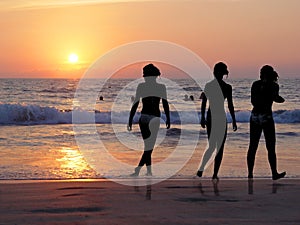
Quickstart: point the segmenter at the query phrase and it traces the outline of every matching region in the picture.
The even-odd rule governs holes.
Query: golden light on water
[[[56,159],[60,164],[61,172],[65,172],[64,173],[71,178],[90,173],[91,169],[84,159],[81,153],[78,149],[75,149],[67,147],[62,147],[60,151],[63,157]]]

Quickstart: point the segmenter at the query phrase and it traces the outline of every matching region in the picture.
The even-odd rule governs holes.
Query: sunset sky
[[[272,64],[282,77],[300,77],[300,1],[296,0],[207,0],[181,1],[177,0],[161,1],[138,1],[72,0],[1,0],[0,5],[0,50],[0,77],[49,78],[79,78],[88,67],[99,57],[115,47],[134,41],[149,40],[160,40],[172,42],[183,46],[198,54],[211,68],[217,61],[223,61],[228,64],[231,78],[242,77],[253,78],[258,77],[259,68],[265,64]],[[78,62],[75,57],[70,61],[69,56],[72,52],[78,56]]]

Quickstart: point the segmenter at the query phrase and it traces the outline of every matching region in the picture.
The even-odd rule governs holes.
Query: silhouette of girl
[[[223,81],[223,76],[228,74],[227,66],[222,62],[218,62],[214,67],[213,75],[215,79],[209,82],[205,86],[204,93],[202,94],[201,117],[201,124],[202,128],[206,127],[207,131],[208,139],[208,147],[205,152],[202,159],[199,170],[197,172],[197,176],[202,177],[203,172],[207,163],[216,149],[216,155],[214,161],[214,171],[212,179],[218,179],[218,172],[221,164],[227,133],[227,125],[226,114],[224,108],[224,100],[227,99],[229,112],[230,112],[232,119],[233,130],[236,132],[237,128],[232,97],[232,86]],[[205,112],[206,108],[207,100],[209,100],[209,106],[206,118],[205,117]]]
[[[142,105],[141,115],[139,119],[139,125],[144,143],[144,151],[139,163],[134,172],[131,176],[138,176],[142,166],[146,164],[147,168],[147,175],[152,176],[151,161],[151,155],[154,147],[158,132],[160,124],[160,117],[161,115],[159,107],[160,101],[161,99],[166,117],[166,126],[168,130],[170,127],[170,120],[169,105],[167,99],[167,94],[165,85],[157,83],[156,79],[160,74],[159,69],[152,64],[147,64],[143,69],[143,75],[145,82],[138,85],[136,92],[135,98],[130,112],[129,119],[127,127],[128,131],[132,131],[132,124],[133,118],[136,112],[140,99],[142,99]]]
[[[260,80],[255,81],[252,85],[251,90],[251,102],[253,106],[250,119],[250,140],[248,152],[247,156],[248,174],[248,178],[253,178],[253,171],[255,159],[256,152],[258,147],[259,141],[262,131],[264,132],[266,146],[268,153],[268,160],[271,168],[272,174],[272,179],[275,180],[282,178],[286,175],[286,172],[278,173],[277,170],[277,162],[275,148],[276,141],[275,132],[275,127],[273,118],[272,113],[272,106],[273,102],[282,103],[285,101],[279,94],[279,86],[276,82],[278,79],[278,74],[270,65],[266,65],[261,68],[260,73]]]

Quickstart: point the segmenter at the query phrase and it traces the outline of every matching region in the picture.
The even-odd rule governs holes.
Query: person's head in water
[[[266,81],[276,82],[277,81],[279,76],[278,75],[278,74],[274,69],[273,67],[269,65],[266,65],[262,67],[260,71],[260,79]]]
[[[223,76],[226,75],[228,76],[229,72],[227,68],[227,65],[225,63],[221,62],[220,62],[216,64],[215,64],[213,73],[216,79],[220,80],[223,79]]]
[[[161,75],[160,70],[152,64],[150,64],[146,65],[143,69],[143,76],[144,78],[149,77],[153,77],[157,78],[156,77]]]

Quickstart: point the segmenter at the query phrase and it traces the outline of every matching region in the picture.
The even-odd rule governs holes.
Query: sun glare
[[[78,62],[78,55],[74,53],[71,53],[68,58],[69,62],[72,63],[73,63],[73,64]]]

